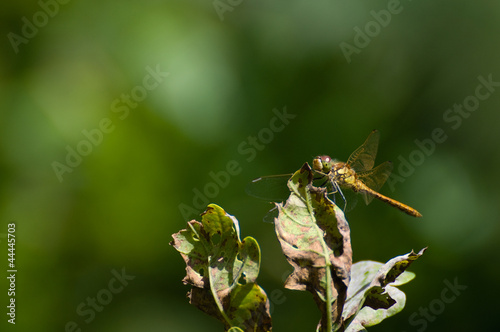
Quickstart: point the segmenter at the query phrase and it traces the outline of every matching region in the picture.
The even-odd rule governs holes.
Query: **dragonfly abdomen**
[[[395,207],[409,215],[415,217],[422,217],[422,215],[416,210],[407,205],[388,197],[377,192],[373,190],[364,184],[360,181],[357,181],[355,185],[353,186],[353,190],[370,195],[384,202],[389,204],[394,207]]]

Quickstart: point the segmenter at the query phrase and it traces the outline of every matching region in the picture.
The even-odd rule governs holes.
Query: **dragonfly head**
[[[317,157],[313,159],[313,170],[325,173],[329,173],[331,171],[332,165],[332,160],[329,156],[325,155],[321,155],[323,156],[317,156]]]

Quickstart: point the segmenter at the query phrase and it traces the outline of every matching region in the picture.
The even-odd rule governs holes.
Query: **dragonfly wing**
[[[375,159],[377,153],[380,134],[377,130],[373,130],[370,134],[364,143],[352,153],[346,163],[357,173],[367,171],[373,168]]]
[[[263,220],[264,222],[274,224],[275,217],[276,218],[277,218],[279,214],[279,211],[277,207],[276,206],[269,211],[267,213],[263,218]]]
[[[361,173],[357,173],[358,179],[360,180],[367,186],[371,189],[378,192],[379,190],[387,180],[390,175],[392,171],[393,167],[392,162],[386,161],[375,168]],[[373,200],[373,196],[363,192],[362,194],[366,203],[368,204]]]
[[[280,202],[284,201],[289,197],[290,191],[287,185],[288,180],[291,178],[292,174],[284,174],[278,175],[266,176],[255,179],[246,186],[245,190],[248,195],[268,201],[276,202]]]

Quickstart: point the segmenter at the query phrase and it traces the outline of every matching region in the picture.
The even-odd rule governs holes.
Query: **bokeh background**
[[[238,172],[209,199],[239,218],[242,236],[255,236],[263,250],[259,284],[276,298],[272,303],[274,331],[313,331],[320,316],[310,295],[281,288],[290,267],[280,252],[272,225],[261,222],[270,205],[245,195],[244,186],[257,176],[293,172],[317,154],[329,154],[344,161],[375,127],[382,133],[377,161],[393,160],[397,176],[380,191],[417,208],[425,216],[417,220],[379,202],[358,206],[349,215],[355,261],[367,259],[382,261],[428,246],[426,254],[410,268],[418,277],[402,288],[408,294],[405,310],[369,331],[490,331],[496,328],[499,236],[499,153],[500,87],[479,88],[484,100],[474,99],[482,77],[500,83],[500,4],[496,2],[446,1],[228,1],[60,1],[6,1],[1,4],[2,47],[0,54],[0,241],[1,331],[65,331],[69,321],[85,331],[222,331],[221,323],[190,306],[184,294],[190,289],[182,284],[185,263],[169,243],[172,235],[203,211],[195,207],[196,192],[215,180],[209,174],[224,171],[232,160],[239,164]],[[16,222],[17,318],[15,327],[7,323],[7,224]],[[107,290],[114,271],[135,277],[90,319],[90,314],[80,315],[76,309]],[[290,117],[278,132],[269,131],[271,120],[286,109]],[[441,129],[447,139],[430,147],[433,131]],[[465,102],[474,110],[455,113],[452,108]],[[447,282],[462,285],[457,291],[447,291]],[[416,141],[428,143],[424,155]],[[148,75],[158,69],[157,84]],[[87,155],[67,157],[75,149]],[[357,36],[367,28],[371,37]]]

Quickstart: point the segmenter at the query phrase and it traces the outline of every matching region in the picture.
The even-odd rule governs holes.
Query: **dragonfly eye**
[[[322,171],[323,168],[321,158],[319,157],[317,157],[313,159],[313,169],[316,171]]]
[[[313,161],[313,169],[317,171],[321,171],[322,172],[327,173],[331,171],[331,167],[332,161],[330,157],[326,155],[322,155],[324,156],[317,156]]]

